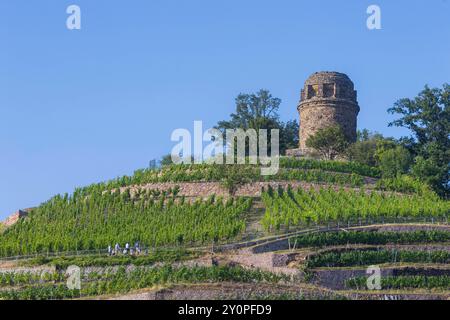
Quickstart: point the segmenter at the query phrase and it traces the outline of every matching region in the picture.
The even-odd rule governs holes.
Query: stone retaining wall
[[[346,280],[359,277],[368,277],[366,272],[367,270],[363,268],[349,269],[325,269],[313,271],[315,276],[314,281],[317,284],[333,290],[342,290],[346,289],[345,284]],[[388,268],[381,268],[381,277],[391,277],[405,275],[441,276],[448,276],[450,269],[440,269],[431,267],[429,268],[401,267],[392,267]]]
[[[130,190],[131,196],[139,190],[158,190],[163,191],[179,187],[179,196],[192,197],[207,197],[212,195],[228,197],[230,194],[228,190],[222,186],[220,182],[186,182],[178,183],[169,182],[165,183],[154,183],[143,185],[119,188],[121,193],[128,189]],[[270,186],[276,190],[279,186],[286,188],[290,186],[294,189],[300,188],[305,189],[313,189],[318,190],[324,187],[331,187],[336,190],[343,188],[340,186],[325,184],[310,183],[295,181],[275,181],[273,182],[255,182],[242,185],[237,187],[234,196],[260,197],[263,188],[267,190]],[[343,187],[347,190],[357,190],[357,188]]]

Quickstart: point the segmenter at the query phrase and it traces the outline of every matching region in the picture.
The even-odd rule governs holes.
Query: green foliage
[[[119,192],[93,193],[88,196],[57,196],[33,211],[28,218],[19,222],[0,236],[0,256],[23,255],[50,252],[62,252],[80,250],[105,249],[109,245],[131,243],[139,240],[142,245],[151,246],[197,244],[209,243],[213,241],[222,241],[236,237],[245,230],[244,214],[250,209],[252,203],[251,199],[223,200],[212,197],[207,201],[198,200],[191,204],[171,198],[166,199],[164,194],[157,199],[149,192],[140,191],[132,196],[127,189],[121,195]]]
[[[168,166],[173,164],[172,158],[171,154],[167,154],[162,157],[160,162],[161,166]]]
[[[397,148],[389,149],[384,151],[379,154],[379,167],[381,171],[384,178],[395,178],[396,176],[404,174],[408,172],[412,162],[411,156],[408,150],[400,146],[395,147]]]
[[[221,183],[224,188],[228,190],[230,194],[234,194],[238,186],[247,183],[251,182],[255,177],[255,172],[251,168],[241,165],[223,165],[219,168],[223,169]]]
[[[389,125],[407,128],[412,132],[412,136],[408,138],[403,138],[403,143],[415,156],[419,156],[430,162],[427,166],[432,170],[421,170],[419,177],[423,179],[428,176],[433,188],[443,196],[449,195],[450,191],[450,138],[449,134],[450,130],[450,84],[444,84],[442,88],[435,88],[431,89],[427,86],[418,96],[413,99],[402,99],[396,102],[393,107],[388,110],[389,113],[401,116]],[[439,169],[439,174],[434,170]]]
[[[447,167],[442,167],[431,159],[426,159],[421,156],[419,156],[414,159],[414,164],[411,169],[411,174],[417,179],[422,181],[430,186],[434,187],[434,189],[438,191],[441,190],[442,178],[445,174],[443,171],[447,170]]]
[[[262,129],[268,130],[269,135],[271,129],[276,129],[280,130],[279,135],[280,139],[279,144],[281,154],[284,154],[285,150],[291,148],[298,146],[298,123],[295,121],[290,121],[286,123],[280,121],[278,112],[281,100],[272,96],[268,90],[261,90],[255,94],[239,94],[235,101],[236,107],[235,113],[232,113],[229,120],[218,122],[216,128],[220,130],[224,134],[227,129],[244,129],[242,130],[254,129],[257,133]],[[268,150],[271,150],[270,137],[268,140]]]
[[[417,219],[423,217],[446,218],[450,211],[450,202],[441,200],[433,192],[420,195],[415,194],[407,196],[374,192],[367,193],[363,190],[358,191],[350,190],[338,190],[322,188],[318,190],[312,189],[308,191],[300,189],[296,191],[290,190],[275,193],[270,190],[263,192],[262,198],[266,207],[266,212],[262,222],[266,229],[279,229],[283,226],[287,228],[291,226],[307,226],[313,224],[325,224],[331,222],[343,224],[351,221],[392,218],[403,218],[408,217]]]
[[[370,166],[376,166],[377,164],[375,154],[376,156],[376,152],[377,140],[368,140],[366,141],[358,141],[354,144],[350,145],[346,152],[348,159],[351,161],[363,164]]]
[[[364,185],[364,179],[362,176],[355,174],[343,174],[337,173],[327,172],[320,170],[310,170],[306,171],[300,170],[281,170],[278,174],[274,176],[266,177],[264,181],[294,181],[309,182],[340,185],[342,186],[344,185],[356,187]],[[273,177],[277,178],[279,179],[274,179]]]
[[[309,137],[306,141],[306,146],[313,149],[319,153],[323,159],[328,160],[333,160],[340,155],[343,155],[349,145],[349,139],[345,135],[341,127],[339,126],[331,126],[327,128],[320,129],[313,135]]]
[[[23,285],[36,284],[41,284],[47,282],[60,282],[64,281],[66,277],[62,274],[58,272],[43,272],[39,273],[25,272],[15,273],[17,272],[2,272],[0,275],[0,288],[5,287],[10,287]]]
[[[341,267],[364,266],[391,263],[434,263],[445,264],[450,263],[450,252],[444,251],[420,251],[398,250],[397,249],[389,250],[380,249],[364,250],[359,249],[357,250],[348,250],[324,252],[310,256],[307,261],[306,266],[308,269],[322,267]]]
[[[380,162],[380,158],[383,153],[389,150],[395,149],[397,147],[402,145],[399,142],[393,138],[384,138],[378,140],[375,154],[375,158],[377,165],[378,166]]]
[[[126,293],[132,290],[152,287],[156,285],[183,283],[220,282],[229,282],[252,283],[259,282],[276,283],[289,280],[288,276],[277,275],[267,272],[256,270],[249,270],[239,267],[200,267],[188,268],[186,267],[176,268],[169,266],[154,268],[139,268],[128,272],[122,267],[115,271],[111,271],[101,275],[95,275],[90,278],[98,281],[83,282],[81,290],[69,290],[65,284],[47,284],[36,286],[27,286],[23,288],[0,291],[0,299],[13,300],[43,300],[62,299],[103,295],[107,294]]]
[[[367,232],[363,231],[350,231],[348,232],[333,232],[315,233],[302,235],[295,238],[295,242],[297,246],[302,246],[317,247],[338,245],[357,244],[379,245],[392,244],[404,244],[427,243],[442,243],[450,241],[450,231],[424,231],[402,232],[383,232],[371,231]]]
[[[65,269],[71,265],[75,265],[79,267],[86,267],[91,266],[100,267],[133,265],[138,266],[150,265],[156,262],[162,262],[169,263],[189,259],[196,257],[196,253],[181,249],[165,250],[160,249],[144,255],[134,256],[107,256],[103,255],[101,256],[95,255],[63,257],[65,256],[57,257],[42,257],[42,256],[25,261],[20,265],[25,266],[33,266],[50,265],[54,266],[59,270]]]
[[[281,123],[280,126],[281,127],[280,134],[280,154],[285,154],[285,151],[289,149],[294,149],[298,148],[299,144],[299,125],[297,121],[295,120],[290,120],[285,123]]]
[[[383,290],[394,289],[394,290],[405,289],[446,289],[450,288],[450,276],[420,276],[407,276],[385,277],[381,277],[381,286]],[[367,288],[367,277],[358,277],[349,279],[345,283],[346,288],[355,289],[359,290]]]
[[[135,185],[141,185],[151,183],[157,183],[172,182],[176,183],[187,182],[220,182],[228,189],[233,189],[233,187],[241,183],[255,181],[273,181],[294,180],[307,182],[330,183],[334,183],[355,186],[360,186],[364,184],[364,178],[360,175],[377,176],[381,173],[376,169],[352,163],[327,161],[307,160],[297,160],[289,158],[280,158],[280,165],[281,167],[278,174],[269,176],[261,176],[261,168],[256,165],[225,165],[211,164],[171,165],[158,170],[144,169],[138,170],[131,176],[125,176],[105,182],[91,185],[86,187],[77,189],[75,195],[88,195],[95,192],[100,192]],[[353,173],[352,176],[345,173]]]
[[[364,176],[379,178],[381,174],[378,168],[373,167],[363,164],[355,162],[333,161],[306,159],[302,159],[289,157],[281,157],[280,160],[280,167],[283,168],[306,169],[310,170],[313,169],[328,171],[333,172],[348,173],[352,173]]]
[[[425,194],[431,192],[430,186],[427,184],[410,176],[406,175],[402,175],[394,178],[384,178],[377,181],[376,186],[377,190],[387,191],[391,191],[405,193],[410,193]]]
[[[384,145],[388,142],[393,141],[390,139],[384,138],[381,134],[377,133],[372,133],[365,129],[362,131],[358,131],[357,135],[358,137],[356,142],[350,145],[346,152],[348,159],[351,161],[369,166],[374,167],[378,165],[378,153]]]

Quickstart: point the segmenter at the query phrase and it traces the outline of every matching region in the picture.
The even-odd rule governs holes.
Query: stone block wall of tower
[[[341,126],[344,132],[350,141],[356,141],[357,129],[357,119],[360,109],[357,100],[357,93],[354,89],[354,85],[348,76],[342,73],[334,72],[319,72],[312,75],[306,80],[305,85],[301,93],[301,99],[298,108],[300,116],[300,152],[305,155],[312,152],[306,147],[306,142],[309,137],[314,134],[320,129],[336,125]]]

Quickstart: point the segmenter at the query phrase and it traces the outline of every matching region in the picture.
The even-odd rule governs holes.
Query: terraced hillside
[[[299,243],[307,243],[315,247],[307,255],[305,261],[301,266],[308,275],[308,279],[317,285],[338,291],[343,294],[365,298],[381,296],[393,299],[412,298],[420,298],[446,299],[450,293],[450,284],[449,280],[450,270],[450,228],[446,227],[415,225],[400,225],[388,227],[377,227],[345,233],[338,232],[298,238]],[[380,290],[369,290],[375,283],[370,277],[373,273],[373,269],[367,270],[371,266],[377,266],[380,270]]]
[[[276,176],[262,177],[258,167],[247,165],[223,166],[212,165],[170,166],[157,170],[140,170],[130,177],[125,177],[75,190],[72,195],[58,195],[31,211],[28,216],[2,232],[0,239],[0,299],[51,299],[100,297],[181,298],[189,291],[191,297],[217,298],[342,299],[384,298],[391,295],[402,298],[444,298],[449,295],[448,274],[450,231],[448,225],[450,202],[439,198],[424,185],[409,178],[381,179],[378,169],[352,163],[281,158],[281,171]],[[382,291],[368,291],[366,270],[368,265],[378,265],[382,270]],[[82,288],[75,290],[68,290],[66,268],[71,265],[82,267]],[[107,247],[118,243],[123,248],[113,256],[108,255]],[[139,243],[138,249],[122,251],[126,243]]]

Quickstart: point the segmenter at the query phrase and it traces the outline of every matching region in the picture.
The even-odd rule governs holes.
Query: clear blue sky
[[[296,107],[303,82],[313,72],[323,70],[346,72],[356,84],[362,111],[359,118],[359,127],[398,137],[403,131],[386,127],[390,118],[386,111],[398,98],[415,96],[425,85],[438,86],[450,81],[450,0],[408,1],[374,0],[284,1],[240,0],[214,1],[130,0],[126,1],[0,0],[0,219],[18,209],[37,205],[58,193],[70,192],[76,187],[130,173],[171,150],[170,133],[177,128],[192,128],[194,120],[203,120],[208,127],[227,117],[234,110],[234,99],[237,94],[266,88],[283,100],[280,112],[284,120],[297,118]],[[66,7],[71,4],[80,5],[82,12],[82,31],[66,30]],[[382,30],[369,31],[366,26],[366,9],[371,4],[380,5],[382,12]]]

